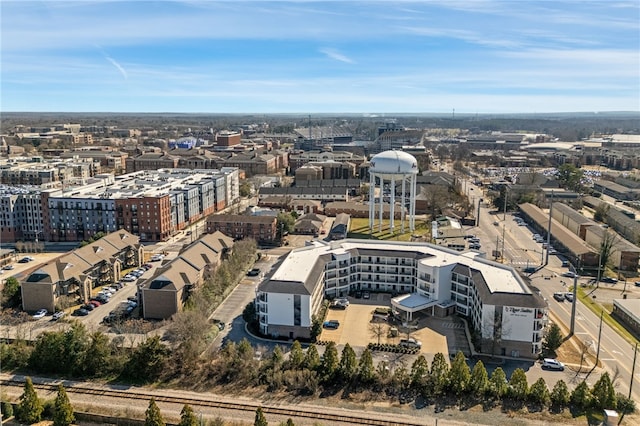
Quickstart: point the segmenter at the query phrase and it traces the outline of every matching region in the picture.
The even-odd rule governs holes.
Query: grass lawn
[[[413,233],[408,230],[408,218],[405,222],[405,233],[402,232],[400,220],[396,220],[395,225],[395,232],[393,233],[389,230],[390,220],[383,220],[382,232],[379,231],[379,226],[376,219],[374,231],[371,233],[369,229],[369,218],[351,218],[350,227],[348,234],[348,238],[385,240],[406,241],[412,241],[412,235],[416,236],[421,240],[426,239],[427,241],[431,238],[430,231],[430,227],[423,221],[416,221],[416,228]]]

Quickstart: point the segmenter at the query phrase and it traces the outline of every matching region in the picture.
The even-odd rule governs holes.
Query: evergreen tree
[[[163,419],[159,408],[156,403],[154,398],[151,398],[148,408],[145,414],[145,421],[144,426],[166,426]]]
[[[455,357],[448,374],[448,387],[458,397],[462,395],[467,389],[471,374],[464,355],[461,351],[458,351]]]
[[[258,407],[255,414],[254,426],[268,426],[268,423],[264,415],[263,411],[261,407]]]
[[[524,401],[528,394],[528,384],[527,380],[526,375],[523,369],[517,368],[513,373],[510,379],[509,384],[509,396],[514,399],[518,401]]]
[[[310,370],[317,370],[320,365],[320,357],[316,346],[312,344],[307,348],[304,359],[303,363],[303,367]]]
[[[321,374],[325,380],[329,380],[333,378],[338,368],[339,364],[338,354],[335,342],[329,342],[325,349],[324,356],[322,360],[321,369]]]
[[[445,391],[447,384],[448,375],[449,367],[443,354],[441,353],[436,353],[433,361],[431,366],[430,377],[429,376],[432,394],[437,396],[441,394]]]
[[[616,397],[614,388],[608,373],[606,371],[595,384],[591,390],[592,399],[590,404],[597,409],[616,409]]]
[[[64,387],[60,384],[58,387],[58,390],[54,405],[53,426],[67,426],[72,424],[75,420],[72,406],[67,395]]]
[[[570,398],[570,402],[576,411],[581,412],[588,408],[591,402],[591,393],[586,381],[581,381],[572,392]]]
[[[426,385],[429,378],[429,367],[428,362],[424,356],[425,355],[421,355],[413,362],[410,373],[411,379],[411,387],[416,390],[423,391]]]
[[[358,372],[358,377],[361,383],[367,384],[372,383],[375,377],[375,373],[371,351],[367,347],[363,352],[360,358]]]
[[[501,367],[497,367],[491,375],[489,389],[491,393],[495,398],[502,399],[506,394],[508,390],[506,375],[504,371]]]
[[[487,390],[489,386],[489,381],[488,374],[484,365],[482,361],[478,360],[475,364],[470,378],[469,385],[469,389],[475,397],[480,397],[484,395]]]
[[[131,354],[126,368],[127,372],[131,378],[146,382],[152,382],[158,380],[161,374],[166,371],[169,357],[169,350],[160,340],[160,336],[153,336],[138,346]]]
[[[105,374],[105,366],[109,365],[109,358],[111,355],[110,339],[103,333],[98,331],[91,336],[91,341],[85,355],[83,366],[85,375],[91,377],[100,376]]]
[[[72,374],[81,374],[84,367],[85,354],[90,342],[88,333],[84,324],[74,320],[70,329],[69,329],[64,333],[63,346],[65,349],[64,359],[65,371]]]
[[[304,353],[301,346],[300,342],[297,340],[292,344],[289,356],[289,365],[291,369],[298,369],[302,367],[304,359]]]
[[[282,364],[284,359],[284,355],[280,346],[281,345],[276,345],[272,352],[271,358],[271,362],[274,368],[279,368]]]
[[[545,381],[543,378],[539,378],[530,388],[528,394],[528,399],[531,403],[536,404],[542,407],[546,406],[549,402],[550,398],[549,391]]]
[[[564,338],[558,325],[553,322],[546,331],[542,344],[542,350],[543,356],[555,356],[555,351],[560,347],[562,343]]]
[[[342,380],[346,381],[350,381],[354,378],[358,371],[358,367],[357,358],[355,352],[349,344],[350,343],[346,343],[343,349],[342,354],[339,365],[339,373]]]
[[[616,395],[617,402],[616,406],[618,412],[624,415],[629,414],[633,414],[636,409],[635,403],[636,404],[634,400],[620,393]]]
[[[570,394],[566,384],[563,380],[559,380],[554,386],[552,391],[550,395],[550,399],[552,407],[557,410],[561,411],[568,406],[570,399]]]
[[[19,400],[19,403],[16,409],[15,416],[16,414],[16,419],[22,423],[34,424],[40,421],[44,408],[42,403],[39,399],[34,388],[31,378],[27,377],[25,382],[24,391]]]
[[[181,411],[181,418],[179,426],[198,426],[199,423],[193,410],[191,406],[185,403]]]

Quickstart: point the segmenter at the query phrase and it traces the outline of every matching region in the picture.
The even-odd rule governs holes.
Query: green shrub
[[[1,406],[2,415],[4,419],[6,419],[12,417],[14,413],[13,406],[14,405],[9,402],[5,401],[2,401]]]

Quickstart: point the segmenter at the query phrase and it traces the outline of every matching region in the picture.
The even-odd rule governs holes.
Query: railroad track
[[[294,418],[305,418],[315,420],[322,420],[344,424],[355,424],[377,426],[389,426],[393,425],[408,426],[421,426],[425,424],[415,421],[410,421],[401,419],[387,420],[367,416],[365,412],[361,415],[332,413],[306,407],[300,410],[256,403],[248,403],[209,400],[204,398],[172,396],[162,395],[138,389],[126,391],[92,387],[80,384],[74,384],[64,388],[68,394],[94,395],[103,397],[141,400],[148,402],[152,397],[157,402],[162,402],[181,405],[188,404],[194,407],[206,407],[245,412],[254,412],[260,406],[264,413]],[[59,382],[53,383],[39,383],[33,382],[34,388],[56,393]],[[0,380],[0,386],[23,387],[25,381],[15,380]]]

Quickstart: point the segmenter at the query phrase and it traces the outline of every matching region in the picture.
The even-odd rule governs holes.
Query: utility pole
[[[597,279],[596,282],[596,288],[599,288],[599,284],[601,277],[601,267],[602,251],[602,247],[600,247],[600,251],[598,261]]]
[[[552,213],[554,197],[554,193],[552,190],[551,195],[551,200],[549,214],[548,226],[547,233],[547,249],[546,256],[544,264],[545,266],[548,265],[549,261],[549,248],[551,241],[550,242],[551,237],[551,233]]]
[[[574,272],[573,295],[572,307],[571,312],[570,331],[569,336],[573,336],[575,329],[576,310],[577,300],[577,293],[578,279],[577,268]]]
[[[636,362],[637,355],[638,343],[636,342],[634,350],[634,360],[633,360],[631,376],[629,388],[629,393],[628,398],[631,399],[633,382],[634,382],[634,377]]]
[[[503,223],[502,236],[502,252],[501,263],[504,263],[505,253],[505,229],[506,225],[507,224]]]
[[[504,200],[503,213],[503,220],[506,220],[507,199],[508,190],[507,186],[505,186]]]
[[[599,329],[598,340],[597,347],[596,360],[594,368],[598,366],[597,365],[599,361],[600,345],[601,341],[602,325],[603,315],[603,311],[601,311]]]

